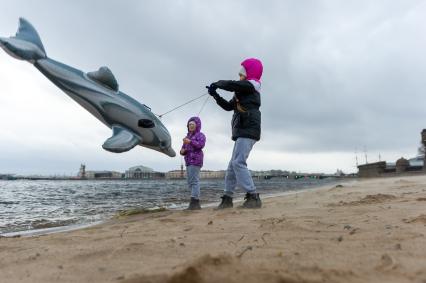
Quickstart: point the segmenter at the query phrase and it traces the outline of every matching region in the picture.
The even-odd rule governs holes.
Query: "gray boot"
[[[258,193],[246,193],[245,200],[246,201],[242,204],[241,208],[261,208],[262,204]]]
[[[191,198],[188,208],[185,210],[200,210],[201,208],[200,204],[200,200],[192,197]]]
[[[221,198],[222,200],[218,207],[215,209],[218,210],[229,208],[232,208],[233,206],[233,201],[232,197],[231,197],[227,195],[223,195]]]

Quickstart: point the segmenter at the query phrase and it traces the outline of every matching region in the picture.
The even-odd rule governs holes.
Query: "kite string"
[[[188,101],[183,104],[180,105],[164,113],[159,115],[154,113],[156,115],[160,118],[161,118],[165,115],[174,111],[184,106],[201,98],[209,94],[207,93],[204,94]],[[206,103],[209,97],[208,96],[204,104]],[[202,108],[200,111],[201,112]],[[204,105],[203,106],[204,108]]]
[[[198,116],[199,118],[200,114],[204,108],[206,104],[210,97],[209,95],[205,100],[204,103],[203,103],[201,108],[200,111],[199,111],[197,116]]]

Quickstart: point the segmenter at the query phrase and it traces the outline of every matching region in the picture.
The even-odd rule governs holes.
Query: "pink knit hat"
[[[246,74],[247,81],[248,80],[254,80],[258,82],[260,82],[261,77],[263,72],[263,66],[261,61],[255,58],[250,58],[245,60],[240,64],[244,67]]]

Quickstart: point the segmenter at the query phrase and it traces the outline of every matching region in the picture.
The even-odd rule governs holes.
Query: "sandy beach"
[[[289,195],[264,199],[264,208],[256,210],[233,209],[218,211],[208,208],[196,212],[170,211],[121,217],[96,226],[79,230],[32,237],[0,238],[0,282],[6,282],[231,282],[426,282],[426,176],[361,180],[334,186],[329,186]]]

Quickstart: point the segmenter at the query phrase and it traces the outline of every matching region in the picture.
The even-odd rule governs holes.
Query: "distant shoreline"
[[[28,180],[35,181],[41,180],[48,181],[109,181],[107,180],[116,181],[131,181],[162,180],[184,180],[187,178],[127,178],[85,178],[85,179],[74,177],[15,177],[11,178],[0,178],[0,181]],[[359,178],[353,175],[349,176],[335,176],[329,175],[331,176],[326,176],[320,179],[333,178],[340,179],[344,180],[349,179],[349,180]],[[298,174],[290,177],[290,179],[296,179],[311,178],[308,174],[304,175],[302,174]],[[203,180],[220,180],[224,178],[200,178]],[[261,178],[264,179],[286,179],[283,177],[271,177],[269,178]],[[252,179],[258,179],[260,178],[254,177]]]

